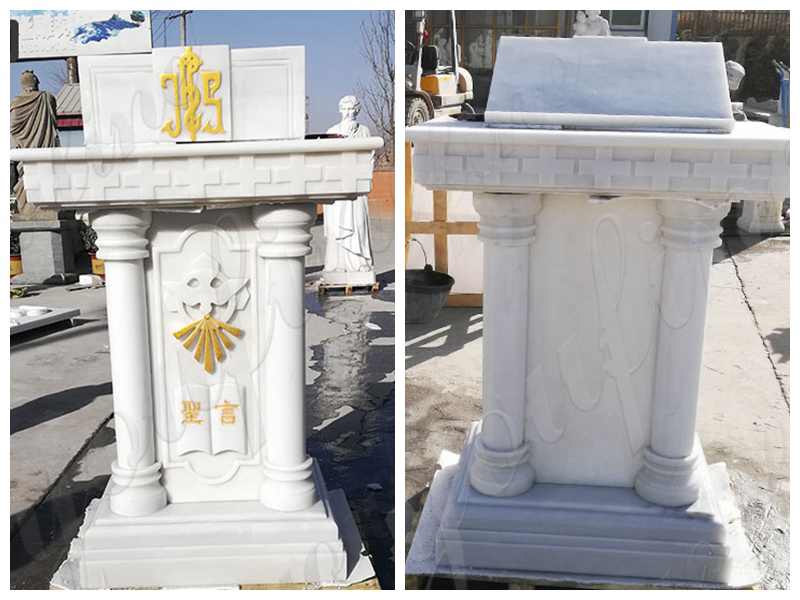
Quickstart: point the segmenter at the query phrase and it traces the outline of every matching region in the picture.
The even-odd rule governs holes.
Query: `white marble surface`
[[[242,142],[204,144],[137,144],[128,152],[107,151],[102,148],[59,148],[41,152],[34,150],[12,150],[12,159],[25,161],[28,198],[32,203],[52,208],[96,208],[114,206],[176,206],[253,204],[260,201],[328,201],[351,198],[371,191],[372,172],[371,153],[383,144],[380,138]]]
[[[78,61],[86,146],[99,145],[130,149],[132,145],[162,140],[161,128],[164,123],[164,109],[169,105],[165,95],[158,85],[156,69],[161,49],[155,49],[153,54],[98,56],[81,56]],[[302,139],[305,134],[305,48],[300,46],[265,48],[235,48],[229,50],[230,76],[215,96],[230,104],[231,113],[226,117],[226,123],[231,123],[229,139],[235,141],[277,139]],[[226,97],[223,93],[224,88],[229,88],[230,94]],[[196,85],[200,85],[199,75],[195,75]]]
[[[721,43],[691,42],[650,42],[646,38],[626,37],[590,37],[561,38],[504,36],[500,38],[485,115],[487,123],[504,124],[594,127],[619,129],[636,128],[688,128],[706,130],[731,131],[733,121]]]
[[[464,487],[459,463],[463,456],[443,449],[406,561],[406,575],[433,575],[491,581],[529,581],[535,584],[584,587],[609,586],[624,588],[747,588],[759,582],[761,576],[758,563],[749,545],[724,463],[706,466],[705,483],[708,496],[694,506],[683,509],[660,509],[647,505],[625,490],[618,488],[567,486],[548,486],[495,506]],[[554,551],[547,541],[520,552],[519,533],[524,531],[546,539],[548,524],[559,532],[565,529],[592,535],[572,540],[572,545]],[[464,515],[485,530],[465,532],[462,537],[452,528],[456,514]],[[643,577],[638,565],[644,547],[660,556],[651,562],[652,576]],[[725,584],[719,581],[720,552],[728,553]],[[719,519],[726,521],[726,540],[719,544]],[[706,528],[693,532],[684,525],[703,521]],[[439,535],[451,537],[444,546],[450,551],[440,550]],[[474,545],[466,551],[459,549],[468,537]],[[684,555],[672,551],[682,544]],[[706,555],[699,548],[705,545],[710,552]],[[640,513],[634,519],[629,515],[631,511]],[[611,544],[617,550],[613,554],[608,551]],[[490,537],[486,530],[499,532]],[[478,553],[484,560],[474,560]]]
[[[407,130],[407,136],[414,144],[414,180],[432,189],[485,190],[500,192],[521,192],[532,189],[551,192],[575,192],[593,195],[646,195],[652,197],[686,198],[700,194],[705,198],[733,201],[741,198],[781,200],[789,193],[789,130],[754,122],[736,122],[731,134],[660,132],[549,130],[490,127],[486,124],[461,122],[445,117]]]
[[[80,310],[72,308],[52,308],[44,306],[32,305],[18,305],[10,308],[10,334],[12,335],[66,320],[70,320],[80,314]]]
[[[346,586],[372,578],[376,574],[364,552],[359,534],[342,491],[335,490],[325,495],[311,510],[289,514],[268,510],[256,502],[175,504],[151,517],[121,519],[110,511],[107,493],[91,503],[77,538],[72,543],[69,556],[54,575],[50,586],[57,589],[83,589],[229,586],[290,583],[300,581],[331,586]],[[262,543],[240,544],[243,534]],[[185,560],[195,554],[198,560]]]

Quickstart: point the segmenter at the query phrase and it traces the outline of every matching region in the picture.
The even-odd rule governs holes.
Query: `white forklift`
[[[405,62],[406,126],[413,126],[429,120],[435,116],[474,112],[468,101],[473,99],[473,85],[471,76],[467,70],[459,66],[460,47],[457,41],[455,11],[405,11],[406,33]],[[431,40],[431,30],[434,25],[434,15],[438,24]]]

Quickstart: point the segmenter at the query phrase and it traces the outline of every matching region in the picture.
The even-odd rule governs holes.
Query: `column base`
[[[694,505],[678,509],[661,507],[645,502],[631,488],[538,483],[525,493],[513,498],[492,498],[476,493],[467,483],[466,467],[474,454],[476,429],[473,425],[462,456],[442,453],[442,468],[436,472],[406,563],[406,574],[466,577],[499,581],[525,580],[548,584],[684,587],[749,587],[761,580],[758,565],[747,540],[723,464],[708,468],[700,453],[700,496]]]
[[[133,470],[120,467],[116,460],[111,465],[112,474],[108,493],[110,510],[117,515],[131,517],[148,515],[163,509],[167,503],[166,491],[160,482],[161,472],[161,464],[157,462],[145,468]]]
[[[478,434],[474,440],[475,449],[469,469],[469,482],[473,488],[482,494],[497,497],[505,497],[516,496],[529,490],[535,481],[535,472],[529,460],[529,449],[527,444],[508,452],[490,450],[482,442]]]
[[[221,586],[249,584],[315,583],[348,585],[375,576],[372,567],[361,559],[361,540],[343,493],[340,489],[328,495],[320,478],[321,498],[309,509],[292,513],[270,510],[257,501],[175,503],[147,517],[121,517],[110,511],[110,485],[101,498],[93,501],[87,509],[84,522],[71,544],[68,556],[53,577],[51,587],[73,589]]]
[[[260,501],[267,508],[280,511],[290,512],[308,509],[318,502],[319,496],[316,486],[325,484],[324,483],[313,458],[309,457],[305,462],[298,466],[290,468],[279,467],[267,464],[264,467],[264,481],[261,485],[260,492]]]
[[[699,470],[702,452],[697,438],[691,456],[679,458],[670,458],[659,455],[650,448],[646,448],[643,453],[643,465],[637,474],[634,483],[635,490],[640,497],[655,504],[668,507],[677,507],[690,505],[697,501],[700,493],[701,481]]]

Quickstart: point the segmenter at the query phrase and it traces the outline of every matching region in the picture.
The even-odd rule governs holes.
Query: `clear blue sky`
[[[188,42],[192,44],[226,44],[233,48],[291,45],[304,45],[306,49],[307,94],[310,98],[308,132],[323,132],[339,119],[338,101],[342,96],[354,93],[358,81],[368,82],[372,76],[360,54],[361,39],[360,24],[369,17],[369,11],[196,11],[188,17]],[[38,74],[42,88],[54,93],[58,92],[55,74],[63,68],[63,60],[51,61],[21,62],[11,65],[11,96],[16,96],[20,92],[19,77],[23,70],[32,69]],[[179,25],[177,20],[170,21],[166,33],[166,45],[161,32],[162,18],[168,11],[155,11],[153,21],[154,47],[179,45]],[[360,119],[370,126],[363,112]]]

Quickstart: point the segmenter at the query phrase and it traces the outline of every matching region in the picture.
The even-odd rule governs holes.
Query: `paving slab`
[[[11,461],[10,499],[13,531],[16,521],[39,502],[79,451],[112,414],[110,370],[104,288],[69,291],[69,287],[54,287],[32,291],[30,296],[11,299],[11,306],[37,304],[58,308],[78,307],[82,316],[73,319],[73,326],[57,324],[12,336],[10,351],[11,393],[10,397]]]

